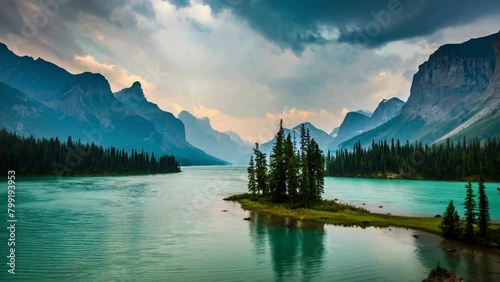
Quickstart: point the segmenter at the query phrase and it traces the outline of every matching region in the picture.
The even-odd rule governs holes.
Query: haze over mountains
[[[133,104],[125,104],[116,99],[112,92],[108,82],[102,75],[88,72],[74,75],[59,67],[42,59],[34,59],[26,56],[22,57],[16,55],[8,49],[6,45],[0,43],[0,80],[3,91],[1,97],[2,116],[0,126],[20,134],[32,134],[37,137],[58,137],[64,140],[71,135],[74,139],[81,138],[83,142],[92,142],[106,146],[111,145],[129,150],[133,149],[154,151],[158,154],[171,154],[176,156],[181,164],[203,165],[218,164],[226,164],[226,162],[209,155],[191,145],[185,140],[183,124],[170,114],[162,111],[145,99],[139,84],[135,84],[130,88],[122,91],[118,96],[130,94],[135,96],[142,95],[143,99],[133,99]]]
[[[313,137],[325,154],[329,150],[336,150],[339,144],[376,127],[386,122],[395,116],[404,104],[404,102],[397,98],[392,98],[388,100],[382,100],[374,112],[362,110],[347,113],[340,127],[336,128],[329,134],[320,129],[317,128],[309,122],[304,123],[306,129],[309,129],[312,139]],[[284,128],[285,136],[289,134],[296,137],[297,142],[300,142],[300,130],[301,124],[300,124],[291,129]],[[275,142],[275,138],[261,145],[261,150],[266,153],[269,154]]]
[[[414,76],[409,98],[398,115],[386,123],[368,132],[364,133],[341,144],[342,148],[351,148],[358,139],[365,145],[369,145],[372,139],[379,140],[394,138],[405,140],[419,140],[426,144],[443,141],[447,138],[455,140],[465,137],[470,138],[478,137],[483,140],[488,138],[500,136],[500,66],[500,33],[488,36],[470,40],[461,44],[449,44],[442,46],[434,53],[430,57],[428,61],[419,66],[419,70]]]
[[[336,128],[329,134],[331,142],[327,146],[320,145],[323,151],[340,149],[344,148],[351,149],[355,142],[361,141],[364,146],[369,146],[372,140],[385,140],[396,139],[413,141],[417,140],[427,144],[444,141],[448,138],[455,140],[465,137],[470,139],[477,137],[483,140],[494,137],[500,137],[500,66],[500,48],[500,33],[488,36],[470,40],[461,44],[448,44],[441,47],[424,63],[420,66],[418,72],[414,76],[409,98],[406,103],[397,98],[382,101],[373,113],[363,110],[348,113],[340,127]],[[270,152],[274,139],[262,145],[265,152]],[[311,134],[314,138],[323,138],[324,134],[315,135]],[[293,133],[294,130],[285,129],[285,134]]]
[[[113,94],[108,82],[101,74],[90,73],[72,74],[52,63],[39,59],[18,56],[9,50],[6,45],[0,43],[0,127],[26,135],[32,134],[37,137],[81,138],[85,142],[94,142],[105,146],[110,145],[126,149],[149,150],[159,154],[171,154],[176,156],[182,164],[203,165],[246,164],[253,145],[243,141],[235,132],[220,132],[214,129],[207,118],[197,118],[185,110],[177,117],[147,100],[140,82]],[[372,140],[394,139],[418,141],[428,144],[442,141],[448,138],[454,139],[478,137],[484,139],[500,136],[500,67],[500,34],[470,40],[461,44],[448,44],[441,47],[422,65],[414,76],[409,98],[406,103],[397,98],[383,99],[373,113],[365,110],[349,112],[340,126],[329,134],[307,122],[303,123],[323,151],[350,148],[359,140],[366,146],[370,145]],[[290,134],[300,141],[300,124],[291,129],[285,129],[285,135]],[[274,143],[274,139],[261,145],[262,151],[269,154]]]
[[[328,149],[335,150],[343,142],[363,133],[379,126],[396,116],[396,115],[404,104],[404,102],[397,98],[392,98],[388,100],[385,99],[380,102],[378,106],[371,115],[370,112],[364,111],[349,112],[344,119],[336,134],[337,134],[334,140],[328,145]]]
[[[311,138],[313,138],[318,144],[321,150],[322,149],[325,153],[328,149],[329,145],[335,138],[322,130],[317,128],[309,122],[302,123],[305,128],[309,130]],[[300,135],[300,131],[302,124],[300,124],[290,129],[284,127],[285,138],[289,134],[295,139],[297,144],[299,144],[301,140]],[[269,156],[269,155],[276,140],[273,137],[273,139],[261,145],[260,149]]]
[[[251,145],[245,142],[235,133],[223,133],[213,129],[208,118],[203,118],[199,119],[186,111],[179,112],[178,118],[184,123],[186,130],[186,135],[188,142],[210,154],[230,162],[230,163],[235,165],[240,164],[247,164],[252,152]]]

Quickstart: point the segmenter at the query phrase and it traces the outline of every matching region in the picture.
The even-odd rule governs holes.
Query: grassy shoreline
[[[405,216],[386,214],[372,213],[362,208],[355,207],[350,205],[328,200],[324,200],[320,203],[311,209],[297,208],[291,208],[286,204],[276,204],[272,203],[265,197],[247,194],[230,196],[223,200],[236,202],[240,203],[243,209],[248,210],[292,218],[300,220],[312,221],[335,225],[343,226],[376,227],[382,228],[393,227],[400,227],[418,230],[438,235],[442,234],[439,225],[443,219],[434,217],[427,217]],[[500,241],[498,234],[500,231],[500,224],[492,224],[490,228],[494,236],[487,241],[477,242],[477,245],[493,248],[498,248]]]

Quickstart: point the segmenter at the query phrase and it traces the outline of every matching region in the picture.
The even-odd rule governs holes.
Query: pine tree
[[[255,171],[257,188],[257,192],[261,191],[264,195],[268,195],[267,180],[267,163],[266,154],[260,151],[259,148],[259,144],[257,143],[256,142],[254,150],[255,166]]]
[[[283,125],[283,121],[281,119],[278,133],[276,134],[275,141],[270,158],[269,169],[269,187],[273,202],[280,203],[287,201],[286,172],[286,167],[284,149],[285,141]]]
[[[295,152],[294,145],[291,137],[289,133],[285,142],[285,148],[286,170],[287,192],[291,205],[297,197],[297,190],[299,186],[299,178],[298,158]]]
[[[485,190],[485,186],[483,180],[481,179],[479,183],[478,200],[479,200],[478,209],[478,219],[479,235],[485,237],[487,236],[488,231],[491,220],[489,210],[489,203]]]
[[[255,169],[254,160],[253,156],[251,156],[248,169],[247,168],[248,176],[248,191],[253,194],[254,194],[258,193],[256,180],[256,176]]]
[[[312,204],[320,201],[324,192],[324,178],[326,174],[325,169],[325,161],[323,153],[320,149],[318,144],[312,138],[310,148],[311,146],[311,156],[313,169],[312,170],[312,174],[314,175],[313,182],[310,186],[315,188],[310,192]]]
[[[310,183],[309,168],[309,163],[307,151],[308,150],[309,142],[308,135],[304,124],[302,124],[300,131],[301,135],[300,150],[301,151],[300,158],[300,170],[301,174],[299,194],[302,199],[303,204],[306,209],[308,207],[309,199],[309,193],[310,189],[309,185]]]
[[[446,210],[443,215],[441,224],[439,226],[443,233],[443,236],[447,238],[453,238],[451,239],[457,238],[460,236],[461,230],[460,222],[460,218],[457,211],[456,210],[452,200],[450,200],[450,202]]]
[[[466,222],[465,223],[465,239],[471,241],[474,239],[474,225],[476,222],[476,207],[475,196],[473,193],[472,185],[470,181],[465,185],[466,191],[466,196],[464,204],[465,214],[464,214]]]

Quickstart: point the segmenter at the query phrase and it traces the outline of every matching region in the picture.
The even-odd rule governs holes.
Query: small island
[[[296,145],[295,138],[289,135],[285,138],[282,121],[268,163],[266,154],[259,150],[259,144],[255,145],[253,157],[251,156],[248,169],[248,193],[229,197],[224,200],[239,202],[243,209],[308,221],[313,221],[343,226],[374,227],[398,227],[414,229],[440,235],[447,238],[475,245],[497,248],[500,244],[500,224],[492,223],[489,214],[489,203],[485,192],[486,188],[481,176],[478,185],[478,203],[476,203],[471,181],[466,185],[464,205],[465,213],[463,220],[458,214],[452,200],[443,214],[432,217],[421,217],[374,213],[370,212],[362,207],[357,207],[334,200],[321,199],[324,192],[325,162],[323,155],[317,144],[304,126],[301,127],[299,147]],[[470,148],[481,148],[474,146]]]

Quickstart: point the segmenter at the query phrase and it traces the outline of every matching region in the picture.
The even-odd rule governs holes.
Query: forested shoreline
[[[129,152],[125,150],[112,147],[105,148],[100,145],[83,143],[79,140],[73,141],[70,136],[66,141],[62,141],[58,138],[45,138],[25,137],[8,132],[4,128],[0,133],[0,170],[5,172],[15,170],[17,175],[38,176],[47,176],[51,175],[64,176],[89,175],[114,175],[171,173],[180,172],[180,167],[174,156],[164,156],[158,157],[153,153],[133,150]]]
[[[336,152],[334,157],[329,151],[326,158],[327,176],[349,177],[386,178],[417,179],[446,180],[450,181],[465,180],[479,180],[482,176],[485,181],[500,181],[500,141],[496,139],[490,139],[481,143],[478,138],[468,141],[464,138],[461,142],[455,143],[449,140],[442,144],[424,145],[420,142],[402,144],[399,140],[372,142],[371,148],[363,148],[361,142],[357,142],[352,151],[345,149]]]

